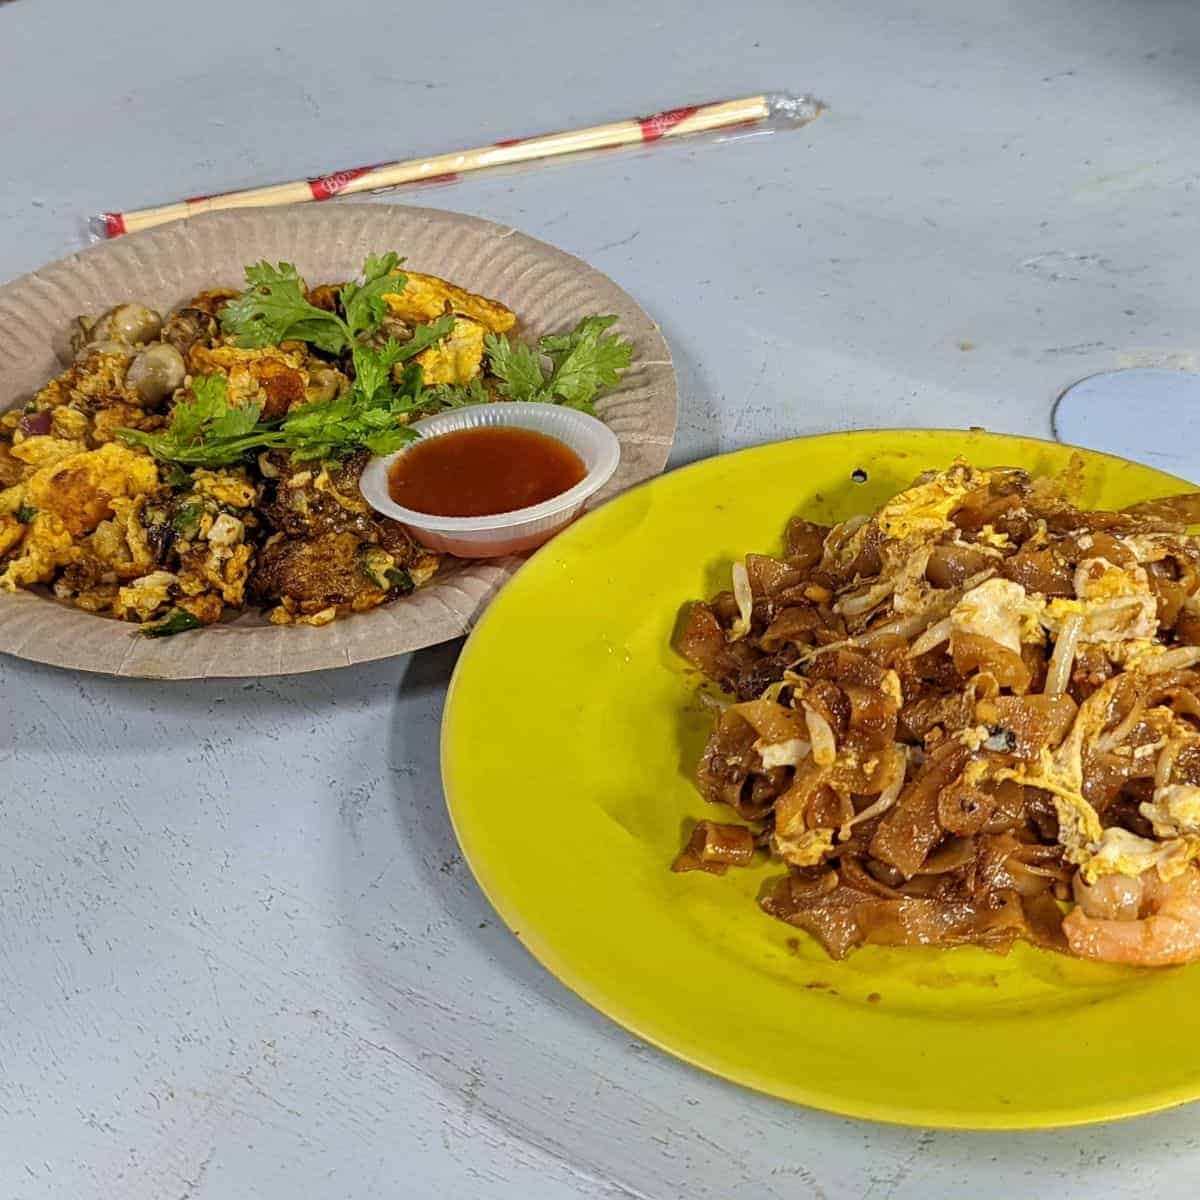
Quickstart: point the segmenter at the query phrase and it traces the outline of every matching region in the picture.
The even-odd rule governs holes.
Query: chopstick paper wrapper
[[[451,182],[468,173],[530,164],[596,151],[644,146],[689,136],[706,135],[712,140],[731,140],[737,137],[799,128],[817,118],[825,107],[810,97],[778,92],[669,110],[650,116],[557,133],[500,141],[487,146],[425,158],[352,168],[313,178],[222,194],[199,197],[147,209],[104,213],[88,222],[96,238],[112,237],[217,210],[295,204],[411,185]]]

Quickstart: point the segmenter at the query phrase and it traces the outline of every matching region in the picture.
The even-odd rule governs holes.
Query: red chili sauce
[[[571,448],[555,438],[531,430],[501,426],[484,426],[433,436],[418,443],[397,458],[389,473],[389,494],[396,503],[414,511],[440,516],[467,517],[492,515],[536,505],[567,491],[588,474],[583,461]]]

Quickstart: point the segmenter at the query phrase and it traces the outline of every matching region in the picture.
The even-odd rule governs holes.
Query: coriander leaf
[[[406,569],[399,567],[392,567],[386,571],[386,579],[391,588],[397,589],[403,594],[409,594],[414,590],[415,585],[410,574]]]
[[[141,633],[148,637],[158,637],[169,636],[196,628],[201,624],[200,620],[193,614],[184,609],[177,608],[172,610],[162,619],[141,626]]]
[[[547,392],[559,397],[571,406],[591,411],[591,402],[602,389],[615,386],[619,381],[620,372],[629,366],[632,359],[632,343],[622,340],[616,335],[605,336],[605,331],[615,324],[618,318],[610,315],[585,317],[570,334],[544,336],[539,342],[539,348],[551,360],[554,369],[547,387]]]
[[[253,432],[258,424],[261,410],[260,402],[255,401],[241,406],[227,406],[223,412],[213,420],[206,432],[206,436],[211,439],[229,439],[242,437]]]
[[[298,406],[291,411],[278,430],[280,441],[297,460],[341,458],[362,446],[378,454],[389,453],[418,436],[400,422],[395,397],[385,393],[368,398],[356,389],[345,396]]]
[[[247,290],[225,305],[220,315],[223,331],[235,335],[239,347],[250,348],[276,344],[289,338],[307,341],[328,353],[335,354],[344,350],[351,340],[346,324],[335,314],[316,307],[307,300],[303,281],[292,264],[282,262],[273,267],[265,260],[246,268]]]
[[[428,389],[426,393],[427,398],[423,407],[427,407],[435,411],[458,408],[470,405],[486,403],[490,401],[490,397],[481,379],[477,376],[464,385],[443,384]]]
[[[162,433],[148,433],[128,428],[116,429],[116,436],[127,444],[142,447],[161,461],[190,466],[218,467],[239,462],[249,451],[276,444],[279,439],[270,426],[259,422],[259,405],[255,403],[242,407],[228,405],[225,377],[219,375],[194,377],[191,385],[192,397],[176,403],[169,426]]]
[[[346,284],[341,291],[341,298],[346,317],[346,324],[352,336],[371,331],[378,327],[387,311],[386,303],[383,298],[385,294],[402,292],[407,282],[404,276],[391,273],[403,261],[392,251],[381,256],[369,255],[364,263],[361,283],[356,281]]]
[[[394,364],[403,360],[405,347],[390,337],[383,347],[377,350],[365,345],[359,344],[354,347],[353,356],[355,379],[355,389],[369,400],[378,393],[391,387],[391,369]]]
[[[546,399],[545,380],[539,355],[534,349],[521,342],[511,343],[505,335],[488,333],[485,337],[485,350],[489,358],[491,371],[500,381],[498,388],[501,394],[515,401],[537,401]]]
[[[172,411],[172,419],[168,429],[168,434],[182,444],[195,439],[204,425],[224,413],[227,407],[227,383],[222,375],[194,377],[191,388],[192,399],[178,402]]]
[[[38,512],[37,508],[27,502],[22,501],[16,510],[15,514],[16,520],[22,524],[29,524]]]
[[[198,531],[200,520],[204,511],[203,505],[197,501],[182,506],[175,514],[171,521],[172,528],[177,535],[185,539],[192,539]]]
[[[591,400],[578,399],[574,400],[563,400],[559,401],[561,407],[575,409],[583,412],[590,416],[598,418],[599,414]]]
[[[400,346],[401,355],[396,361],[407,361],[418,354],[441,341],[453,332],[456,319],[453,314],[447,314],[427,324],[417,326],[411,339]]]

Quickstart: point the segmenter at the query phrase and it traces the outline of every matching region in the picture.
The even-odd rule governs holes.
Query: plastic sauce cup
[[[615,471],[621,454],[617,436],[601,421],[577,410],[551,404],[500,401],[453,410],[414,422],[412,427],[426,439],[468,428],[504,426],[531,430],[556,438],[581,457],[587,473],[578,484],[540,504],[498,514],[470,517],[439,516],[409,509],[396,503],[389,494],[388,479],[391,467],[410,446],[389,455],[373,457],[361,473],[361,494],[375,510],[404,524],[419,542],[430,549],[464,558],[490,558],[528,551],[542,544],[579,516],[587,501],[607,483]]]

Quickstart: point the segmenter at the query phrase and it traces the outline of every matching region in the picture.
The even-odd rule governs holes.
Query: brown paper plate
[[[0,411],[21,402],[63,368],[59,359],[73,317],[133,299],[165,311],[206,287],[239,284],[244,265],[261,258],[291,261],[312,282],[352,278],[367,252],[395,249],[412,269],[441,276],[505,303],[517,313],[526,339],[567,328],[589,313],[616,313],[620,332],[634,343],[634,361],[618,389],[601,398],[596,407],[621,442],[621,463],[601,500],[659,473],[666,463],[677,425],[677,388],[668,348],[657,326],[632,298],[612,281],[577,258],[510,228],[469,216],[406,206],[352,205],[218,213],[129,236],[89,249],[0,287]],[[272,626],[257,611],[175,638],[147,639],[128,623],[97,616],[57,603],[47,592],[26,591],[0,597],[0,651],[50,665],[124,676],[175,679],[291,674],[370,661],[437,644],[466,633],[521,560],[512,558],[482,562],[450,562],[434,582],[406,599],[320,627]]]

